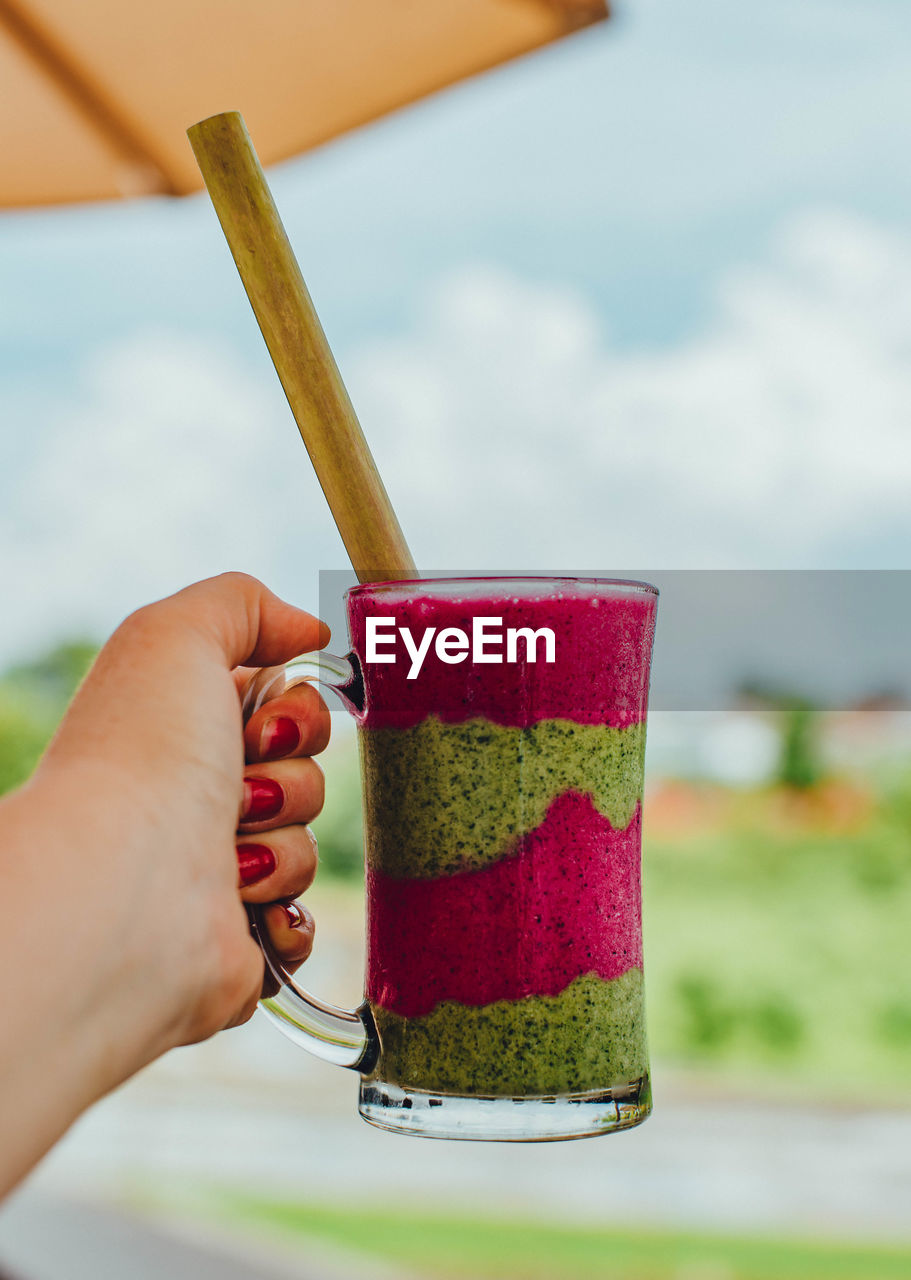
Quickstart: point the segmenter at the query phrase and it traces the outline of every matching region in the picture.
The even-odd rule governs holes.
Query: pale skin
[[[312,946],[313,922],[307,910],[284,907],[311,884],[317,865],[316,843],[307,826],[323,805],[323,774],[312,757],[325,747],[329,734],[329,713],[313,688],[301,685],[266,703],[244,728],[238,693],[252,666],[277,665],[328,642],[328,630],[313,617],[281,601],[253,578],[232,573],[202,582],[129,617],[107,642],[30,782],[0,801],[0,1195],[11,1189],[86,1108],[163,1053],[248,1020],[263,989],[263,959],[249,932],[244,903],[263,903],[273,945],[289,968],[305,960]],[[267,792],[271,816],[249,822],[251,800]]]

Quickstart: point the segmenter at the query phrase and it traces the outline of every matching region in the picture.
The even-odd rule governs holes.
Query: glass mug
[[[261,1005],[287,1035],[318,1056],[361,1073],[359,1114],[385,1129],[427,1136],[489,1140],[539,1140],[588,1136],[638,1125],[651,1111],[642,975],[640,838],[646,710],[658,591],[648,584],[605,579],[520,577],[427,579],[359,585],[346,593],[351,650],[346,659],[319,652],[255,675],[244,694],[247,718],[274,692],[306,679],[332,687],[357,721],[364,803],[367,907],[367,967],[364,1002],[355,1012],[333,1008],[299,989],[272,954],[254,911],[251,922],[278,990]]]

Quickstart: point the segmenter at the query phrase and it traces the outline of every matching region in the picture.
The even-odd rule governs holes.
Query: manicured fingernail
[[[245,778],[244,783],[244,806],[241,818],[241,822],[258,822],[273,818],[279,814],[284,804],[284,793],[280,784],[272,779],[262,778]]]
[[[271,760],[288,755],[300,745],[301,735],[297,722],[289,717],[277,717],[266,722],[261,735],[260,752],[262,758]]]
[[[248,886],[258,882],[265,878],[275,870],[276,864],[275,853],[267,846],[249,843],[237,846],[237,854],[240,880],[242,885]]]
[[[296,904],[293,903],[289,904],[285,904],[283,908],[288,926],[293,929],[299,927],[303,922],[303,914],[300,908]]]

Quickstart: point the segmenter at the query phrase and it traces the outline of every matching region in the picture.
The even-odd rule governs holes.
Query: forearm
[[[66,1130],[77,1116],[124,1077],[123,1050],[102,991],[112,964],[101,916],[106,907],[92,868],[86,866],[86,844],[94,838],[90,817],[76,806],[75,794],[86,791],[78,779],[38,775],[25,787],[0,801],[0,1016],[0,1196],[13,1186]]]
[[[4,1010],[3,1042],[0,1048],[0,1199],[17,1184],[91,1103],[103,1092],[97,1077],[97,1062],[93,1047],[56,1019],[53,996],[41,991],[24,1005],[27,1018],[6,1017],[12,983],[4,980],[2,999]],[[0,953],[5,972],[12,949],[3,944]]]

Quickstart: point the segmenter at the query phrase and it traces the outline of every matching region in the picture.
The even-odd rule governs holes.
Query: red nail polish
[[[285,904],[283,908],[286,916],[286,922],[290,928],[297,928],[303,923],[303,915],[299,907],[295,903]]]
[[[241,818],[241,822],[258,822],[273,818],[279,814],[284,804],[284,793],[280,784],[272,779],[262,778],[245,778],[244,783],[244,808]]]
[[[240,881],[243,886],[248,886],[258,882],[265,878],[275,870],[276,864],[275,853],[267,846],[249,843],[237,846],[237,853]]]
[[[268,721],[264,727],[261,738],[261,754],[264,759],[275,759],[289,754],[300,745],[301,737],[300,730],[297,722],[289,717],[278,717]]]

